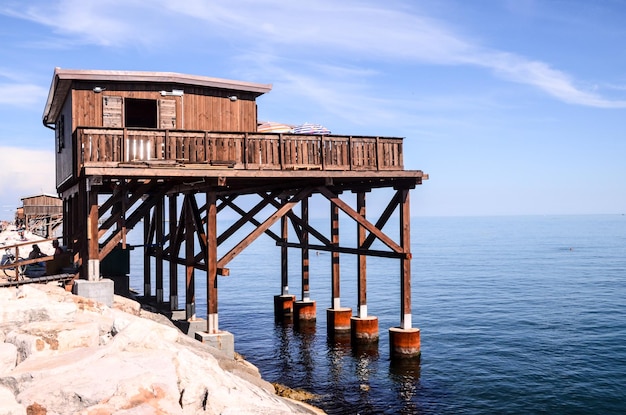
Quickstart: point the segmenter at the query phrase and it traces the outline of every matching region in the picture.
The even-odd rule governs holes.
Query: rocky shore
[[[89,415],[122,414],[126,415],[197,414],[227,415],[232,414],[323,414],[320,410],[276,394],[274,386],[262,379],[256,367],[240,358],[227,358],[218,351],[183,334],[164,317],[141,309],[139,303],[116,295],[113,308],[67,292],[53,283],[46,285],[35,284],[0,289],[0,415],[78,414]]]

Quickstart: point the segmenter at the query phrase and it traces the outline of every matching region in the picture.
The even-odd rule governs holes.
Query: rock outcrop
[[[52,284],[0,289],[0,415],[61,414],[101,415],[110,414],[141,415],[160,414],[320,414],[320,410],[277,396],[272,385],[262,379],[257,369],[243,359],[228,359],[218,351],[183,334],[164,317],[143,311],[138,303],[118,296],[112,308],[85,298],[73,295]]]

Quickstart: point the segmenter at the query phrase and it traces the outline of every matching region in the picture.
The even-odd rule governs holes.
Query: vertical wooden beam
[[[367,308],[367,286],[366,255],[357,255],[357,261],[358,267],[357,272],[358,282],[357,286],[358,292],[358,318],[366,318],[368,313]],[[357,192],[357,213],[364,218],[366,217],[366,201],[364,192]],[[366,238],[366,229],[359,223],[357,223],[357,244],[358,248],[362,248]]]
[[[281,247],[281,295],[289,295],[288,276],[288,249],[287,245],[288,239],[288,222],[287,215],[281,216],[281,237],[283,244]],[[281,203],[284,204],[288,201],[286,196],[281,199]]]
[[[149,299],[152,295],[151,272],[151,260],[149,242],[150,244],[150,235],[151,219],[149,211],[144,215],[143,227],[144,235],[143,239],[144,273],[144,297]]]
[[[99,244],[98,220],[99,216],[98,211],[98,193],[92,188],[89,188],[87,199],[88,203],[87,209],[88,211],[87,225],[88,255],[88,281],[98,281],[100,277]]]
[[[408,189],[402,189],[400,192],[400,231],[401,245],[404,251],[405,255],[401,260],[401,322],[400,327],[403,329],[410,329],[412,325],[411,308],[411,274],[410,219],[410,193]]]
[[[309,235],[308,230],[304,227],[302,227],[302,241],[301,258],[302,262],[301,264],[302,286],[302,301],[310,301],[310,285],[309,280],[310,276],[309,261]],[[308,226],[309,220],[309,195],[301,200],[301,213],[302,219]]]
[[[332,289],[332,295],[331,304],[334,309],[338,309],[341,307],[340,302],[340,273],[339,252],[333,250],[331,254],[331,267]],[[339,209],[337,205],[331,201],[330,206],[331,232],[331,243],[334,249],[339,246]]]
[[[164,197],[161,196],[155,207],[155,268],[156,290],[156,300],[158,304],[163,303],[164,282],[163,281],[163,255],[164,233]]]
[[[170,310],[173,311],[178,310],[178,273],[177,262],[176,260],[178,256],[177,244],[174,236],[177,234],[178,221],[177,208],[177,195],[175,194],[169,196],[169,245],[169,281],[170,303]]]
[[[218,296],[217,263],[218,259],[217,244],[217,208],[216,203],[217,197],[215,192],[207,192],[206,196],[207,202],[207,218],[206,222],[207,244],[207,299],[208,303],[207,326],[207,332],[210,334],[217,334],[219,331],[218,308]]]
[[[193,217],[193,212],[188,198],[194,196],[190,195],[185,195],[183,203],[185,234],[185,251],[186,285],[186,318],[189,320],[195,320],[196,316],[195,305],[195,256],[194,241],[195,229]]]

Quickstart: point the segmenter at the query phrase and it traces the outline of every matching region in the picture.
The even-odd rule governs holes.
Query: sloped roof
[[[86,81],[121,82],[162,83],[197,86],[228,90],[249,92],[259,96],[270,91],[272,84],[261,84],[201,76],[167,72],[128,71],[106,70],[86,70],[64,69],[56,67],[54,72],[48,97],[43,115],[43,123],[47,125],[55,120],[73,81],[79,80]]]

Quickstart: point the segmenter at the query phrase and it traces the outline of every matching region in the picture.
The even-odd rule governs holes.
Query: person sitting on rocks
[[[45,254],[43,254],[37,244],[34,244],[33,243],[31,252],[29,254],[28,259],[34,259],[39,258],[45,256]]]
[[[64,251],[62,247],[60,246],[59,241],[55,239],[55,240],[52,241],[52,245],[54,249],[54,256],[58,256],[64,253]]]

